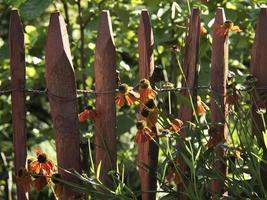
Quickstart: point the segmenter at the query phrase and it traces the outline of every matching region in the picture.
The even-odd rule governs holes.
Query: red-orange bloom
[[[139,100],[140,96],[137,92],[133,91],[131,87],[130,87],[126,84],[121,84],[118,89],[120,89],[119,90],[115,98],[115,100],[116,104],[120,107],[122,107],[126,105],[128,106],[132,105],[137,101]]]
[[[49,182],[49,179],[46,177],[44,176],[40,176],[34,179],[36,180],[33,181],[33,185],[34,187],[37,191],[41,191]]]
[[[146,79],[142,79],[142,81],[141,79],[139,85],[140,101],[143,102],[144,102],[148,100],[149,99],[154,99],[156,97],[157,93],[155,90],[153,90],[150,84],[150,81]]]
[[[176,133],[180,132],[181,129],[183,125],[183,122],[179,119],[173,119],[171,122],[169,130]]]
[[[89,119],[90,120],[91,120],[95,121],[96,115],[97,117],[96,111],[91,107],[93,106],[87,106],[84,110],[84,111],[79,114],[79,120],[80,122],[84,122]]]
[[[143,120],[141,120],[137,122],[136,126],[138,130],[134,139],[134,142],[137,143],[144,143],[150,140],[154,137],[154,133],[146,126],[146,122]]]
[[[31,183],[32,185],[32,180],[30,175],[26,169],[24,168],[20,168],[18,172],[16,178],[17,183],[22,186],[25,192],[25,193],[30,191]]]
[[[207,30],[204,26],[204,24],[201,24],[200,27],[200,34],[203,35],[207,34]]]
[[[47,160],[47,155],[40,150],[40,148],[37,148],[36,151],[37,160],[32,161],[29,165],[29,172],[46,176],[52,176],[52,175],[54,172],[54,165],[52,161],[48,159]]]
[[[223,36],[226,37],[229,33],[230,32],[241,32],[241,28],[240,30],[239,26],[234,25],[234,23],[232,21],[228,20],[226,20],[223,25],[217,25],[215,29],[215,34],[219,36]]]
[[[158,116],[158,111],[153,99],[148,99],[145,103],[142,109],[141,110],[141,119],[146,121],[146,123],[149,128],[154,127],[157,122]]]
[[[209,107],[202,101],[200,96],[197,96],[197,113],[200,114],[206,113],[207,110],[209,110]]]

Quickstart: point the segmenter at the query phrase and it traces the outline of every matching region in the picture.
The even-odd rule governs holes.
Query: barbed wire
[[[163,92],[173,92],[185,90],[193,90],[204,89],[212,91],[212,90],[211,86],[207,85],[208,86],[199,86],[194,88],[184,87],[174,87],[176,88],[171,87],[167,88],[169,87],[156,88],[155,90],[160,93]],[[40,94],[49,94],[54,95],[50,93],[47,88],[44,89],[12,89],[0,90],[0,95],[3,95],[12,93],[14,91],[23,91],[27,93]],[[110,94],[117,93],[118,91],[118,89],[106,91],[101,91],[97,92],[94,90],[89,90],[77,89],[76,92],[78,94],[91,94],[95,95],[100,94]],[[235,89],[238,91],[250,91],[254,89],[257,90],[267,90],[267,87],[255,87],[253,88],[245,88]]]
[[[21,91],[26,93],[44,95],[49,95],[57,97],[59,97],[59,96],[50,92],[49,92],[47,88],[43,89],[12,89],[0,90],[0,95],[8,95],[12,93],[14,91]],[[167,88],[169,87],[156,88],[155,90],[160,93],[167,92],[179,92],[185,90],[195,90],[204,89],[212,91],[212,90],[211,86],[207,85],[208,86],[199,86],[192,88],[187,87],[183,87]],[[76,92],[78,95],[85,94],[90,94],[94,95],[101,94],[113,94],[118,92],[118,89],[107,91],[101,91],[97,92],[94,90],[89,90],[77,89]],[[250,91],[254,89],[257,90],[267,90],[267,87],[255,87],[253,88],[245,88],[235,89],[238,91]]]

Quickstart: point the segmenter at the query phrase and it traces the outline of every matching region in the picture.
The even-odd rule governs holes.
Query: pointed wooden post
[[[25,167],[27,151],[26,146],[26,142],[27,138],[26,135],[25,112],[25,60],[25,56],[24,37],[23,28],[19,18],[18,11],[13,9],[10,16],[9,37],[9,51],[11,70],[11,87],[13,90],[11,95],[12,107],[12,120],[13,136],[13,140],[15,159],[15,168],[16,174],[19,169]],[[17,184],[17,194],[18,200],[22,200],[26,199],[25,193],[22,187]]]
[[[112,177],[107,173],[111,170],[116,169],[116,123],[115,97],[116,81],[117,80],[115,59],[116,55],[114,43],[113,34],[110,16],[109,11],[102,11],[100,21],[96,43],[95,62],[94,66],[95,70],[95,79],[96,101],[96,107],[97,117],[95,121],[96,143],[96,169],[101,161],[101,169],[100,180],[107,186],[111,188],[113,187]],[[105,91],[111,91],[110,93]]]
[[[189,25],[186,40],[184,61],[183,70],[186,80],[183,80],[182,87],[187,87],[191,89],[181,91],[182,95],[189,99],[192,98],[195,105],[196,100],[196,96],[197,90],[192,88],[196,88],[197,84],[197,69],[199,52],[200,34],[200,10],[197,8],[193,8],[192,11],[189,22]],[[192,120],[193,116],[193,111],[191,107],[185,106],[181,106],[179,110],[179,118],[185,123]],[[177,159],[178,165],[183,175],[189,174],[188,168],[183,160],[182,156],[178,154]],[[189,130],[190,129],[186,128],[181,130],[181,135],[184,139],[187,135]],[[181,192],[183,191],[182,184],[177,185],[177,190]],[[186,199],[185,195],[178,198],[179,199]],[[177,143],[178,150],[180,145],[180,139]]]
[[[250,71],[253,76],[257,79],[256,83],[256,87],[261,88],[266,88],[267,84],[266,73],[267,75],[267,55],[266,57],[267,49],[267,42],[266,38],[267,32],[267,8],[261,8],[260,14],[258,20],[256,30],[254,42],[252,50],[251,61]],[[253,91],[252,96],[253,101],[252,108],[252,132],[256,135],[259,146],[263,149],[263,160],[267,160],[267,150],[264,141],[262,132],[266,130],[263,123],[262,118],[256,111],[260,108],[266,108],[267,104],[266,99],[267,89],[257,89]],[[261,162],[261,177],[265,188],[267,188],[267,166],[265,162]],[[265,112],[264,116],[265,122],[267,119],[267,115]]]
[[[156,191],[157,187],[157,179],[156,174],[158,162],[158,154],[159,150],[157,145],[153,140],[148,142],[144,143],[138,145],[138,153],[139,173],[141,182],[142,200],[152,200],[156,199],[156,192],[151,191]],[[154,43],[154,39],[148,11],[146,10],[142,10],[141,15],[139,28],[138,33],[138,38],[139,60],[139,78],[141,79],[145,78],[150,79],[153,73],[154,69],[153,47]],[[157,127],[153,127],[152,131],[157,134]],[[151,83],[153,87],[153,82],[151,82]],[[156,136],[155,140],[158,140]]]
[[[73,169],[81,173],[80,146],[80,138],[78,124],[78,115],[76,93],[76,85],[73,68],[66,25],[62,16],[57,12],[51,14],[46,46],[46,53],[45,57],[46,67],[45,75],[49,101],[51,110],[52,120],[55,132],[58,166],[65,169]],[[63,195],[62,199],[66,199],[73,198],[78,195],[69,187],[64,186]],[[76,178],[59,169],[62,178],[68,181],[77,182]]]
[[[221,144],[225,144],[228,133],[226,122],[228,109],[226,103],[226,82],[228,71],[228,36],[224,36],[220,34],[216,34],[219,26],[224,24],[225,20],[225,16],[223,8],[217,8],[216,12],[215,21],[213,27],[212,53],[211,70],[211,87],[212,91],[211,106],[211,140],[214,147],[215,155],[214,165],[214,169],[217,173],[220,178],[216,178],[212,179],[211,184],[211,189],[213,194],[213,198],[217,200],[217,195],[221,196],[224,191],[224,180],[227,173],[227,169],[225,157],[225,150]]]

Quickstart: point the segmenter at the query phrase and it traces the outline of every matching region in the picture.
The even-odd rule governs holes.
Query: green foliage
[[[8,31],[10,8],[18,8],[24,28],[26,55],[26,64],[27,88],[36,89],[45,89],[44,72],[44,52],[50,13],[59,10],[66,20],[78,89],[93,89],[93,71],[95,44],[100,11],[104,9],[110,10],[112,19],[117,56],[117,68],[120,72],[121,81],[134,85],[138,82],[138,56],[137,33],[140,10],[146,7],[150,13],[153,28],[155,44],[154,50],[155,64],[162,67],[165,75],[165,80],[173,83],[175,87],[181,84],[182,74],[178,64],[183,62],[187,20],[192,7],[199,7],[202,11],[201,19],[209,33],[202,37],[199,54],[199,85],[207,86],[210,82],[211,34],[211,27],[216,7],[220,6],[224,8],[227,18],[235,22],[243,31],[239,34],[232,34],[229,39],[229,69],[236,74],[234,80],[237,88],[245,88],[245,76],[248,72],[252,42],[254,38],[254,31],[260,6],[267,2],[256,0],[247,1],[241,0],[224,1],[214,0],[191,1],[151,0],[94,0],[90,1],[68,0],[0,0],[0,90],[10,89],[10,73],[8,55]],[[92,123],[80,125],[82,147],[85,162],[88,169],[82,174],[71,172],[83,181],[82,185],[67,183],[77,190],[87,193],[90,198],[123,199],[138,199],[140,195],[140,183],[137,171],[136,150],[133,140],[136,130],[134,125],[136,120],[136,112],[133,108],[117,111],[118,157],[118,165],[116,173],[111,171],[116,187],[113,192],[99,182],[97,172],[101,172],[101,165],[94,167],[93,158],[94,151],[91,135],[93,128]],[[251,102],[247,92],[242,92],[239,103],[229,117],[229,125],[230,137],[227,147],[227,161],[232,168],[227,179],[226,189],[230,192],[226,199],[266,199],[266,192],[263,188],[259,172],[263,154],[257,144],[257,140],[251,132],[250,115]],[[207,142],[210,117],[209,114],[203,119],[192,121],[196,126],[191,127],[188,140],[182,142],[179,152],[190,169],[190,174],[182,174],[178,166],[174,169],[189,184],[184,193],[191,199],[209,199],[211,192],[209,187],[211,178],[221,178],[220,174],[212,169],[211,164],[215,157],[213,151],[207,148]],[[45,96],[28,94],[26,105],[27,135],[28,139],[27,148],[29,155],[33,155],[35,146],[40,146],[55,160],[54,132],[52,126],[48,101]],[[10,172],[14,172],[11,120],[11,100],[9,95],[0,95],[0,144],[1,148],[0,171],[0,199],[7,199],[8,180]],[[158,195],[163,200],[174,199],[179,195],[176,191],[174,183],[168,183],[165,179],[168,162],[173,161],[177,153],[175,144],[176,140],[181,139],[179,135],[174,135],[162,139],[158,144],[160,148],[158,175],[159,190]],[[176,115],[180,105],[190,105],[190,101],[172,93],[171,95],[161,93],[158,98],[159,109],[162,116],[161,124],[167,126],[170,107],[168,98],[172,98],[172,114]],[[35,199],[53,199],[51,191],[46,190],[39,193],[33,192],[31,196]],[[78,100],[80,111],[88,104],[94,104],[93,96],[85,97],[81,96]],[[237,147],[242,153],[243,160],[230,160]],[[203,99],[209,94],[209,90],[198,90]],[[180,51],[177,56],[173,51],[173,45],[177,46]],[[106,194],[99,193],[96,187],[101,187],[106,190]],[[81,40],[81,30],[84,31],[84,40]],[[88,156],[88,142],[90,152]],[[14,186],[12,190],[14,196]]]

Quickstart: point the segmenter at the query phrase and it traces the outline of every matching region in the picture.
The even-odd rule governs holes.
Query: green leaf
[[[25,2],[25,0],[4,0],[5,3],[13,7],[18,8],[21,4]]]
[[[182,105],[183,105],[187,106],[191,108],[191,104],[189,98],[186,97],[180,94],[177,94],[179,104]]]
[[[174,2],[172,3],[171,12],[171,18],[174,19],[174,17],[175,19],[176,9],[178,13],[181,12],[182,12],[182,10],[178,3]]]
[[[49,0],[27,0],[20,8],[20,12],[23,18],[27,19],[28,20],[33,19],[41,15],[45,10],[51,3],[53,1]]]
[[[264,142],[265,143],[265,147],[267,147],[267,130],[264,130],[263,132],[262,130]]]
[[[100,176],[101,170],[102,161],[100,161],[97,167],[96,177],[98,181]]]
[[[7,59],[8,57],[8,46],[6,42],[0,49],[0,59]]]

